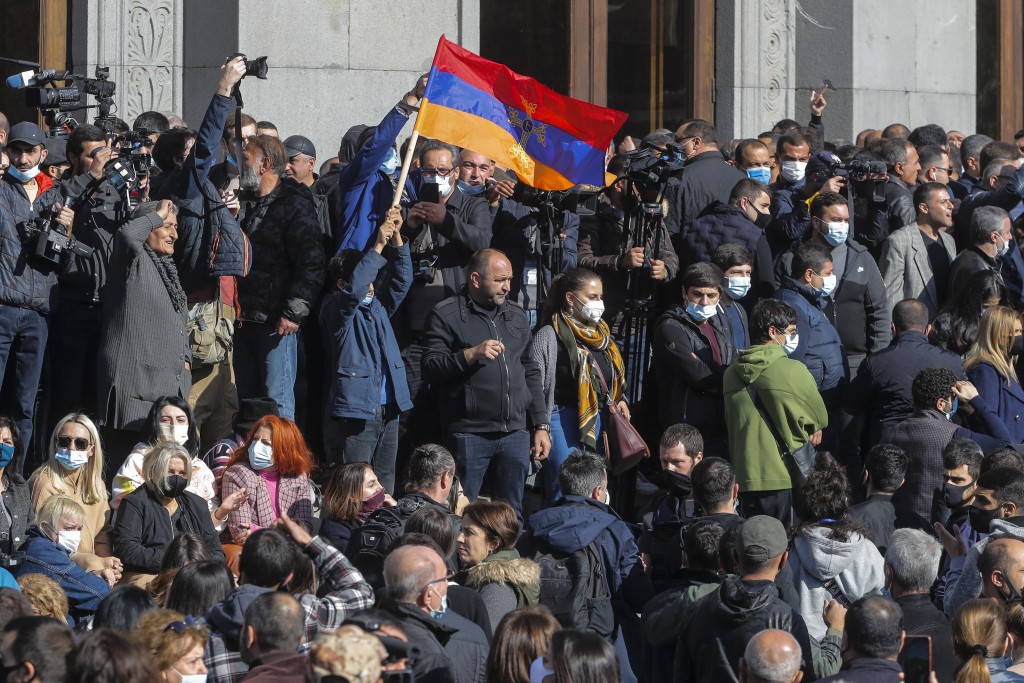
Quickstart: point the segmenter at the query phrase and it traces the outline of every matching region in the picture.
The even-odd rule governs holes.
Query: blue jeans
[[[267,397],[273,398],[278,404],[280,416],[293,421],[295,414],[295,394],[294,390],[297,372],[297,362],[298,334],[279,336],[276,332],[277,323],[257,323],[246,321],[236,329],[234,337],[234,356],[233,361],[238,398],[243,399]]]
[[[471,501],[475,501],[479,496],[485,476],[489,475],[493,499],[507,501],[521,519],[524,487],[529,468],[531,439],[527,431],[522,429],[507,433],[454,433],[450,435],[452,453],[456,461],[458,474],[466,496]]]
[[[395,465],[397,456],[399,416],[396,410],[386,410],[382,408],[379,415],[370,419],[346,418],[328,418],[325,427],[325,441],[326,469],[334,469],[343,463],[364,462],[370,464],[380,483],[389,494],[393,494],[395,482]]]
[[[20,475],[32,441],[34,406],[41,375],[48,334],[48,329],[45,317],[35,310],[0,304],[0,380],[6,374],[8,381],[2,389],[4,409],[20,430],[24,453],[10,468]]]
[[[550,440],[551,448],[548,457],[543,463],[541,472],[544,484],[545,502],[547,506],[553,505],[561,496],[558,479],[558,471],[573,449],[581,448],[579,428],[579,410],[577,405],[561,406],[552,407]],[[599,412],[597,426],[597,445],[599,451],[603,451],[601,436],[601,414]]]

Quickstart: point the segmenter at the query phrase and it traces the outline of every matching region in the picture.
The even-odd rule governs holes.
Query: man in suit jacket
[[[917,213],[917,222],[896,230],[882,243],[879,265],[886,291],[890,310],[898,302],[907,298],[919,299],[928,307],[930,320],[934,318],[946,298],[946,286],[951,265],[956,255],[954,238],[947,232],[953,225],[953,208],[948,189],[940,183],[925,183],[914,191],[914,202]]]

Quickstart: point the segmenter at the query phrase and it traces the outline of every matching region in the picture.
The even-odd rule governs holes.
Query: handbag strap
[[[609,407],[614,406],[614,402],[611,393],[608,388],[606,381],[601,370],[600,365],[595,357],[593,364],[593,367],[597,373],[597,374],[606,397],[606,403]],[[593,354],[592,352],[588,352],[588,356]]]
[[[753,384],[749,384],[745,387],[749,393],[756,408],[772,434],[780,453],[783,457],[791,454],[791,450],[786,443],[769,413],[759,394]]]

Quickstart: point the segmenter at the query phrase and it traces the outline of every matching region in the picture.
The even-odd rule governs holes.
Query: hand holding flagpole
[[[391,206],[398,206],[400,201],[404,186],[407,179],[419,134],[415,128],[410,138],[407,150],[403,161],[394,196]],[[414,89],[405,95],[405,102],[408,106],[417,108],[426,101],[423,96],[427,85],[428,73],[420,77]]]

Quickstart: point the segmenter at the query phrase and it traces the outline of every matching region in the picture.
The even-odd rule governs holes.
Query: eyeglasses
[[[75,448],[79,450],[86,450],[92,443],[87,439],[78,437],[62,436],[57,437],[57,445],[61,448],[70,448],[73,442]]]
[[[679,145],[683,145],[684,144],[688,141],[698,136],[686,136],[684,137],[677,137],[675,142]]]
[[[435,579],[427,583],[423,588],[421,592],[426,590],[435,584],[443,582],[448,583],[453,577],[454,579],[455,574],[448,574],[448,575]]]
[[[442,178],[446,178],[452,175],[455,171],[455,169],[441,170],[424,169],[421,173],[425,176],[438,177]]]
[[[190,616],[186,616],[185,621],[175,621],[168,624],[163,630],[163,632],[172,631],[178,635],[185,634],[186,630],[198,628],[200,627],[199,623]]]

